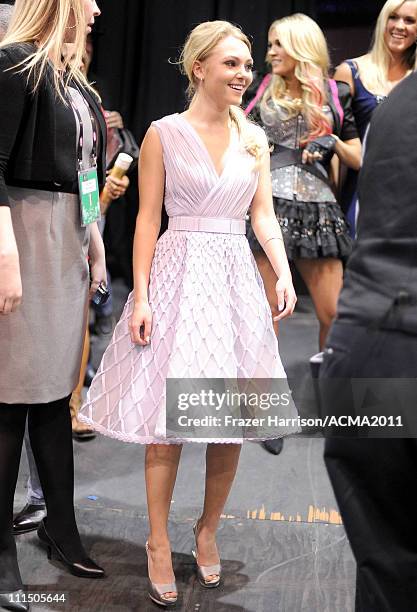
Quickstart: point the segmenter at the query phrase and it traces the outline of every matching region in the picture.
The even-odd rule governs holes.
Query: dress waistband
[[[171,230],[183,231],[204,232],[231,234],[246,234],[246,223],[244,219],[234,219],[215,217],[216,218],[206,217],[175,216],[169,218],[168,229]]]

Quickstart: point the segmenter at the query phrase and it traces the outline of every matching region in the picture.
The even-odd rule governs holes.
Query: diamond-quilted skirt
[[[150,344],[144,347],[132,344],[128,326],[133,307],[133,294],[129,295],[123,312],[88,393],[86,402],[80,414],[80,419],[102,434],[128,442],[144,443],[219,442],[242,442],[236,438],[166,438],[160,424],[166,421],[166,378],[285,379],[286,375],[279,356],[277,339],[274,333],[271,314],[261,279],[245,236],[204,232],[178,231],[166,230],[157,243],[150,276],[149,299],[153,317]],[[279,437],[297,431],[297,427],[277,427],[264,437]],[[292,403],[281,413],[282,417],[297,417],[295,408]]]

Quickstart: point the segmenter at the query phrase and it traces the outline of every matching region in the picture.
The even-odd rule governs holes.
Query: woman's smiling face
[[[412,45],[416,43],[417,33],[417,2],[411,0],[407,0],[389,15],[386,26],[384,38],[387,46],[391,53],[398,55],[406,52]]]
[[[273,74],[283,77],[283,78],[290,77],[294,74],[297,63],[295,59],[290,56],[283,48],[278,37],[277,29],[273,28],[269,31],[267,59],[271,65]]]
[[[219,42],[210,54],[204,61],[196,62],[194,69],[194,75],[200,83],[199,87],[204,88],[204,93],[221,105],[240,105],[242,101],[242,96],[252,81],[253,60],[246,44],[242,41],[232,36],[228,36]]]

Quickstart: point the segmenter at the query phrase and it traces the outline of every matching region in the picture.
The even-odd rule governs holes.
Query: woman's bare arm
[[[355,138],[350,140],[343,141],[338,137],[334,150],[340,161],[348,167],[358,171],[361,167],[362,149],[361,143],[359,138]]]
[[[296,299],[290,270],[280,227],[273,208],[269,153],[265,153],[261,162],[258,187],[251,205],[251,222],[255,234],[274,270],[278,277],[277,290],[278,309],[281,314],[274,320],[279,320],[291,314],[295,308]]]
[[[165,179],[162,145],[156,127],[150,126],[142,144],[139,163],[139,194],[140,204],[136,224],[133,253],[134,294],[134,308],[130,324],[132,341],[141,345],[148,344],[151,328],[151,314],[148,299],[148,289],[151,266],[160,229]],[[143,333],[139,332],[143,327]]]
[[[353,79],[352,72],[349,66],[345,61],[337,67],[333,77],[336,81],[340,81],[344,82],[348,84],[350,88],[352,96],[356,95],[355,94],[355,88]]]

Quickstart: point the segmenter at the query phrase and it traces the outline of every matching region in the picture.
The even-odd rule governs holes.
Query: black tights
[[[17,562],[15,541],[12,533],[13,513],[13,503],[18,473],[27,413],[27,407],[21,406],[10,406],[0,403],[0,593],[18,590],[23,587]]]
[[[79,561],[87,556],[82,546],[75,519],[73,500],[74,476],[72,439],[69,405],[69,397],[48,403],[35,405],[0,404],[0,593],[20,589],[22,584],[16,558],[16,548],[12,532],[14,494],[17,480],[26,419],[27,418],[31,444],[45,498],[48,516],[46,521],[47,531],[65,553],[69,561]]]

